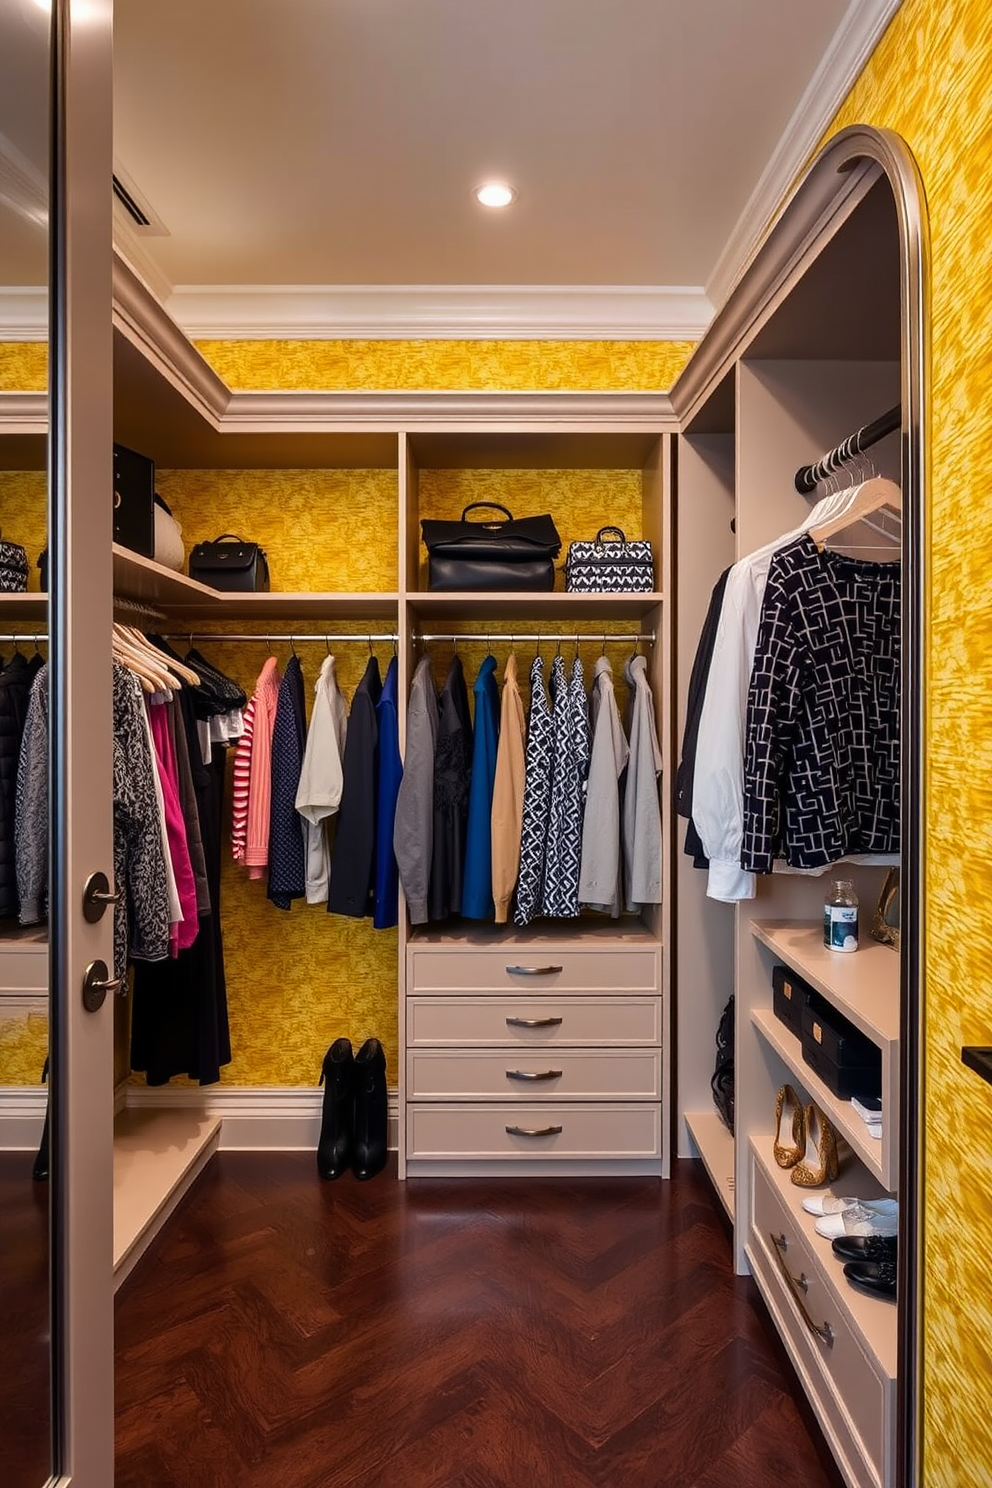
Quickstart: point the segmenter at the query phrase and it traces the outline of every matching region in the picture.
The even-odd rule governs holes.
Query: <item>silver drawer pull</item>
[[[508,974],[519,976],[542,976],[560,973],[564,968],[560,965],[534,966],[510,965],[505,968]]]
[[[508,1027],[531,1028],[558,1027],[563,1023],[563,1017],[550,1016],[542,1018],[507,1017],[505,1021]]]
[[[547,1137],[561,1134],[563,1128],[559,1125],[554,1125],[538,1129],[523,1128],[515,1125],[505,1126],[506,1133],[510,1135],[531,1138]]]
[[[836,1336],[828,1320],[819,1326],[810,1316],[803,1297],[808,1291],[808,1280],[803,1272],[799,1277],[794,1277],[789,1269],[783,1253],[788,1246],[783,1234],[777,1236],[771,1235],[774,1253],[783,1277],[797,1306],[803,1321],[809,1330],[826,1346],[832,1347]]]
[[[519,1070],[507,1070],[506,1075],[508,1079],[523,1081],[545,1081],[552,1080],[562,1077],[563,1070],[550,1069],[543,1072],[530,1072]]]

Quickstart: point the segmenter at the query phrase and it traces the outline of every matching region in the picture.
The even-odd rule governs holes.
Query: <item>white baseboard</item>
[[[309,1088],[283,1087],[150,1087],[124,1084],[117,1086],[114,1095],[114,1114],[124,1109],[164,1109],[193,1108],[223,1118],[219,1144],[220,1150],[247,1151],[316,1151],[319,1134],[323,1092]],[[48,1098],[44,1087],[11,1087],[0,1092],[0,1151],[23,1151],[38,1148]],[[389,1091],[388,1144],[391,1151],[398,1148],[398,1092]]]
[[[220,1150],[247,1151],[315,1151],[319,1136],[323,1091],[303,1087],[151,1087],[128,1085],[126,1103],[129,1109],[192,1107],[223,1118],[219,1144]],[[392,1151],[398,1147],[398,1092],[392,1089],[389,1093],[388,1144]]]

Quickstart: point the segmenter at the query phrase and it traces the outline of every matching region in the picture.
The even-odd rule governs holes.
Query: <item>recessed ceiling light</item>
[[[492,208],[499,208],[507,206],[513,202],[517,196],[516,190],[508,184],[501,182],[487,182],[475,188],[474,194],[476,198],[482,205]]]

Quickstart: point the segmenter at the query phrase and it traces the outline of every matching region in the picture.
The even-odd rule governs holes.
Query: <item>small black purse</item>
[[[23,592],[27,589],[28,565],[26,550],[22,545],[6,541],[0,540],[0,592]]]
[[[430,590],[551,591],[554,587],[554,561],[561,549],[561,540],[550,515],[515,519],[506,507],[492,502],[477,502],[465,507],[460,520],[423,520],[421,524],[423,540],[428,552],[428,576]],[[466,521],[467,513],[480,507],[494,509],[504,514],[506,521]]]
[[[190,577],[218,590],[237,592],[267,592],[269,588],[269,573],[266,555],[258,544],[245,541],[233,534],[224,534],[217,539],[195,545],[190,552],[188,568]]]

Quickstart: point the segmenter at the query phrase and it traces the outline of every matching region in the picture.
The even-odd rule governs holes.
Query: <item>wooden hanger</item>
[[[181,681],[171,673],[164,664],[165,658],[150,648],[136,644],[127,634],[125,628],[115,624],[113,628],[112,643],[114,653],[121,662],[135,672],[144,687],[145,682],[153,683],[151,691],[170,691],[181,687]]]
[[[856,487],[852,498],[840,513],[808,529],[811,537],[821,544],[837,533],[853,525],[884,506],[892,508],[902,515],[902,494],[899,485],[889,478],[875,476]]]
[[[142,632],[134,627],[117,622],[115,629],[134,644],[140,650],[147,650],[154,664],[193,686],[200,686],[199,674],[184,663],[148,643]]]

